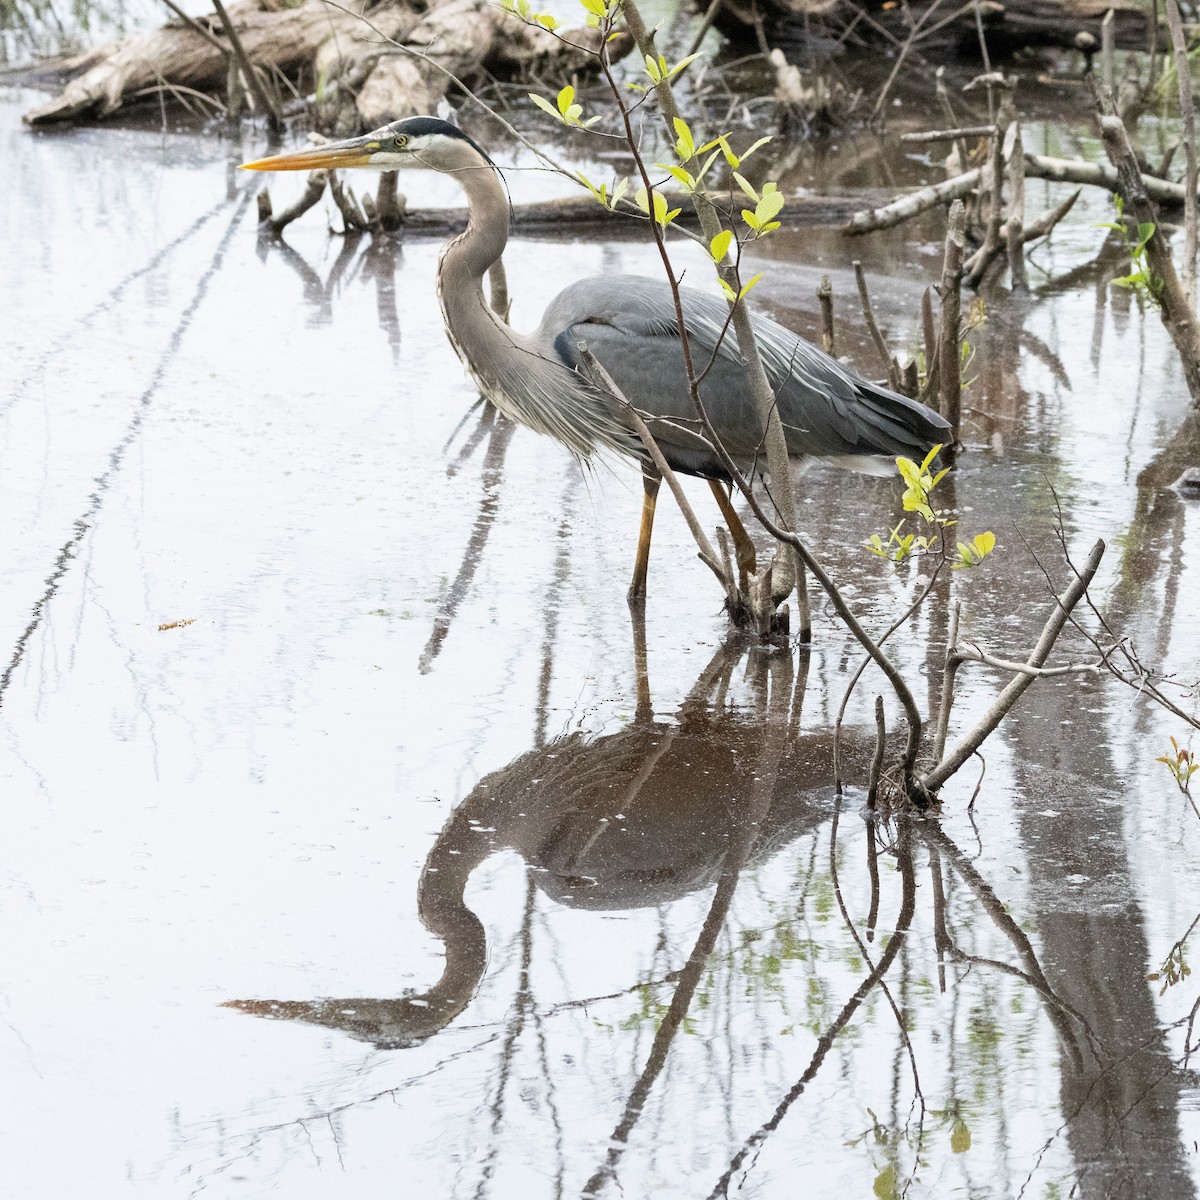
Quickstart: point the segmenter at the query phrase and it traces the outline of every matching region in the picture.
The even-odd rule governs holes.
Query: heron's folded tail
[[[868,382],[858,382],[858,395],[862,403],[856,414],[861,418],[861,430],[856,454],[916,457],[919,461],[934,445],[947,443],[951,438],[951,427],[945,418],[924,404]]]

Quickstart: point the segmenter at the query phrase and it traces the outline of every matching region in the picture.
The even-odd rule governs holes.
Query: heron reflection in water
[[[227,1005],[262,1017],[300,1021],[339,1029],[384,1049],[411,1045],[440,1031],[468,1006],[485,972],[487,953],[484,926],[463,900],[469,877],[487,858],[511,848],[522,857],[537,888],[559,905],[592,910],[623,910],[661,905],[717,883],[735,851],[740,861],[752,866],[827,820],[834,807],[833,731],[799,732],[794,668],[790,654],[753,648],[748,665],[758,693],[754,706],[733,706],[726,699],[731,676],[743,657],[739,650],[721,647],[670,720],[655,718],[644,673],[640,676],[637,713],[626,729],[596,738],[575,732],[528,752],[481,780],[454,812],[427,856],[418,888],[419,919],[445,946],[443,976],[427,992],[398,998],[338,998],[313,1001],[236,999]]]
[[[437,271],[438,294],[450,341],[487,398],[514,421],[555,438],[583,460],[605,449],[641,462],[645,487],[641,532],[629,596],[643,598],[659,474],[649,462],[623,405],[583,375],[580,343],[585,343],[632,405],[642,413],[672,470],[708,479],[735,542],[740,568],[753,570],[754,548],[724,489],[731,476],[705,437],[690,397],[673,292],[666,281],[627,275],[595,276],[571,284],[552,300],[533,334],[519,334],[486,304],[482,280],[503,254],[509,237],[510,207],[491,158],[457,127],[434,117],[414,117],[392,122],[362,137],[244,164],[245,169],[270,171],[362,167],[378,169],[423,168],[453,175],[466,194],[470,211],[467,230],[444,247]],[[856,469],[888,474],[897,454],[921,458],[935,444],[950,441],[949,423],[924,405],[867,381],[778,323],[759,316],[754,329],[792,457],[820,457]],[[713,429],[743,474],[760,470],[764,433],[734,334],[726,331],[728,310],[722,299],[681,288],[684,321],[695,363],[709,362],[700,390]]]

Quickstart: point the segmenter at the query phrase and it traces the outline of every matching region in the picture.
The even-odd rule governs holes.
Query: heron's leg
[[[661,475],[653,465],[648,463],[643,466],[643,480],[644,492],[642,514],[637,553],[633,575],[629,589],[628,597],[631,603],[644,603],[645,597],[650,545],[657,496],[661,482]]]
[[[741,588],[745,591],[747,578],[755,574],[757,568],[754,544],[733,506],[730,495],[726,492],[723,483],[711,478],[709,484],[733,539],[739,571]]]

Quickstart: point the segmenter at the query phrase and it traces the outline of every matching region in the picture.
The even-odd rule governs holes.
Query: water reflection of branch
[[[925,1100],[921,1086],[916,1056],[903,1014],[882,975],[879,986],[894,1015],[903,1045],[907,1053],[913,1080],[914,1105],[919,1106],[916,1149],[916,1158],[919,1162],[924,1140]],[[843,919],[859,951],[869,968],[874,968],[870,953],[849,912],[842,893],[837,864],[837,837],[841,808],[840,798],[831,822],[829,863],[832,886]],[[877,814],[871,812],[865,821],[868,837],[868,869],[872,874],[872,911],[868,924],[873,928],[878,902],[878,874],[877,851],[875,842]]]
[[[378,323],[387,338],[394,362],[398,361],[401,342],[401,331],[396,303],[395,278],[397,256],[400,252],[400,243],[389,237],[378,237],[365,240],[361,234],[349,234],[341,242],[338,253],[324,280],[301,253],[283,239],[259,239],[258,256],[264,260],[268,254],[276,254],[301,279],[304,301],[313,322],[324,324],[331,321],[334,297],[353,263],[351,274],[375,281]]]
[[[882,980],[896,959],[915,914],[915,877],[911,853],[911,818],[902,818],[898,825],[897,848],[898,866],[902,882],[901,905],[894,934],[873,970],[868,974],[820,1040],[807,1069],[780,1101],[770,1119],[746,1139],[727,1169],[709,1194],[708,1200],[728,1195],[728,1188],[733,1176],[778,1127],[792,1106],[815,1077],[838,1036],[848,1024],[870,993]]]
[[[945,923],[945,908],[935,905],[935,921],[940,920],[940,930],[935,931],[935,944],[945,947],[952,960],[990,967],[1022,979],[1047,1001],[1047,1012],[1075,1071],[1083,1070],[1082,1052],[1068,1016],[1080,1025],[1096,1057],[1100,1060],[1099,1042],[1086,1019],[1078,1010],[1057,995],[1047,980],[1031,943],[975,866],[936,822],[921,822],[919,832],[930,848],[945,856],[979,901],[992,922],[1010,941],[1025,967],[1024,971],[1010,964],[967,954],[956,946]]]
[[[207,294],[212,281],[222,266],[229,246],[250,198],[247,191],[238,203],[206,269],[198,281],[189,302],[172,331],[166,345],[156,360],[150,382],[138,398],[133,412],[122,434],[108,454],[106,466],[96,478],[86,506],[72,523],[70,536],[59,549],[41,592],[30,608],[28,622],[17,638],[8,662],[0,674],[0,707],[32,639],[45,620],[50,605],[78,555],[79,548],[94,526],[111,485],[121,470],[127,452],[138,438],[147,415],[167,374],[167,368],[174,361]],[[193,230],[200,227],[202,221],[192,226]]]
[[[431,670],[433,661],[440,652],[459,607],[468,594],[497,514],[505,456],[516,426],[488,405],[481,414],[480,423],[489,425],[489,439],[481,474],[483,484],[477,515],[458,570],[441,603],[429,638],[419,660],[419,671],[425,675]]]

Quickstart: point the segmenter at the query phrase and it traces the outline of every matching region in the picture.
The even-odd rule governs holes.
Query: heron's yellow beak
[[[240,169],[262,171],[292,171],[369,166],[372,153],[381,149],[379,140],[368,137],[358,137],[289,154],[283,154],[241,164]]]

